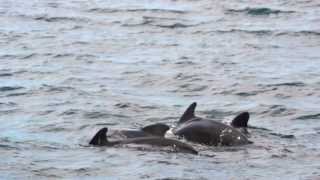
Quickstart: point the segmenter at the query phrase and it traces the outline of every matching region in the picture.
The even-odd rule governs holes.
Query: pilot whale
[[[112,132],[113,133],[107,136],[109,137],[119,139],[135,138],[142,137],[156,136],[160,137],[164,137],[165,133],[171,128],[167,125],[162,123],[156,123],[144,127],[138,130],[116,130]]]
[[[187,109],[181,117],[176,128],[173,129],[173,133],[178,136],[182,137],[190,141],[207,145],[220,146],[231,146],[249,144],[253,142],[249,141],[246,135],[236,128],[241,128],[246,127],[249,119],[249,113],[247,112],[242,113],[235,117],[230,125],[225,124],[221,122],[216,121],[195,116],[195,109],[197,104],[194,101]]]
[[[103,127],[105,128],[100,129],[94,136],[89,143],[90,145],[99,146],[112,146],[126,144],[142,144],[158,146],[170,146],[172,147],[179,152],[195,154],[199,153],[191,146],[185,143],[178,141],[179,140],[170,139],[158,136],[141,137],[124,139],[124,140],[113,141],[109,141],[107,137],[108,127]]]

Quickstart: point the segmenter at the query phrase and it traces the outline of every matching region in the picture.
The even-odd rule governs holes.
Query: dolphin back
[[[176,129],[175,134],[188,140],[194,142],[208,145],[212,146],[229,146],[249,144],[250,142],[244,134],[237,130],[237,129],[220,122],[215,121],[211,120],[204,119],[196,121],[191,121],[187,123],[183,124]]]
[[[155,124],[149,125],[142,128],[142,131],[151,135],[155,136],[164,137],[165,133],[171,128],[167,125],[162,123],[157,123]]]
[[[198,154],[198,152],[191,146],[183,142],[173,139],[166,138],[160,137],[144,137],[140,138],[132,138],[130,139],[124,140],[119,144],[143,144],[157,146],[168,146],[172,147],[179,152],[185,153]]]

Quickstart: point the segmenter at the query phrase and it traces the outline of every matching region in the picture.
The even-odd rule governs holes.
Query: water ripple
[[[0,77],[9,77],[14,75],[11,73],[2,73],[1,72]]]
[[[107,119],[112,117],[123,118],[130,118],[126,115],[120,114],[116,114],[106,113],[94,111],[95,112],[85,112],[84,114],[84,118],[87,119],[98,119],[102,118],[103,119]]]
[[[103,13],[118,13],[135,12],[145,12],[162,13],[169,13],[180,14],[184,14],[188,12],[183,10],[167,9],[138,9],[140,8],[132,9],[121,9],[103,8],[93,8],[87,11],[90,11],[88,12]]]
[[[302,82],[286,82],[284,83],[271,84],[265,86],[267,87],[279,87],[283,86],[294,87],[302,87],[306,86],[306,84]]]
[[[301,31],[293,31],[279,32],[274,35],[279,36],[288,35],[295,36],[320,36],[320,32],[318,31],[307,31],[303,30]]]
[[[79,109],[70,109],[66,111],[65,111],[58,115],[61,116],[68,116],[78,114],[82,111]]]
[[[34,17],[32,18],[35,20],[49,22],[88,22],[89,20],[89,19],[77,17],[51,17],[47,15],[42,16]]]
[[[268,91],[270,90],[252,90],[254,91],[239,92],[235,93],[235,95],[246,97],[260,95],[260,94]]]
[[[41,90],[45,92],[54,93],[59,93],[69,91],[76,90],[72,87],[64,86],[56,86],[44,84],[44,85],[41,86],[40,89]]]
[[[156,24],[155,26],[162,28],[176,29],[177,28],[184,28],[197,26],[197,24],[192,24],[176,23],[172,23],[170,24]]]
[[[11,93],[9,94],[5,97],[9,97],[20,96],[24,96],[30,94],[28,93]]]
[[[207,118],[212,119],[222,120],[224,117],[229,116],[234,114],[234,113],[230,111],[225,111],[217,110],[213,109],[215,110],[211,110],[201,111],[202,114],[203,112],[204,116],[205,114]]]
[[[295,119],[299,120],[305,120],[316,119],[320,119],[320,112],[319,114],[315,114],[307,115],[300,116]]]
[[[272,30],[256,30],[240,29],[229,29],[227,30],[217,30],[213,32],[218,33],[244,33],[253,34],[261,36],[268,36],[273,34],[274,33],[276,32]]]
[[[246,7],[248,8],[240,9],[229,9],[228,8],[227,13],[245,13],[249,15],[258,16],[262,16],[276,14],[276,15],[281,14],[288,14],[295,13],[295,11],[290,11],[280,10],[268,8],[260,7],[262,8],[255,7],[257,8],[250,7]]]
[[[0,91],[3,92],[8,91],[12,91],[22,89],[25,87],[15,86],[2,86],[4,87],[0,87]]]
[[[295,36],[293,37],[302,36],[316,36],[316,37],[320,36],[320,32],[315,30],[309,31],[302,30],[300,31],[289,31],[291,30],[283,31],[278,30],[262,29],[258,30],[242,29],[237,29],[234,28],[230,29],[221,29],[206,31],[198,30],[192,33],[195,34],[237,34],[242,33],[247,34],[251,34],[259,36],[267,36],[265,37],[272,36],[277,36],[275,37],[284,36]]]
[[[294,115],[296,113],[296,109],[289,108],[283,105],[265,105],[263,108],[263,105],[260,109],[260,112],[257,114],[263,114],[267,116],[276,117],[280,117]],[[262,109],[267,108],[264,110]]]

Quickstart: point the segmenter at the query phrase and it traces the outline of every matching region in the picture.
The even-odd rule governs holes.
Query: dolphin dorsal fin
[[[198,103],[194,102],[190,105],[189,106],[179,120],[178,124],[179,123],[182,123],[187,121],[195,117],[195,109],[197,104]]]
[[[171,128],[168,125],[160,123],[156,123],[156,124],[149,125],[142,128],[142,132],[143,131],[150,134],[155,136],[159,136],[164,137],[165,133]]]
[[[89,143],[91,145],[101,146],[109,144],[108,143],[108,142],[106,134],[108,130],[109,129],[105,127],[105,128],[100,129],[94,136]]]
[[[232,126],[235,127],[247,127],[249,118],[249,114],[248,112],[245,112],[241,113],[234,118],[231,123]]]

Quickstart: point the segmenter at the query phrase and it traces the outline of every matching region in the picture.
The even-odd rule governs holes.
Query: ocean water
[[[64,1],[60,0],[15,0],[0,0],[0,179],[169,179],[175,180],[194,179],[320,179],[320,2],[313,0],[274,0],[262,1],[252,0],[230,1],[206,0],[169,0],[157,1],[141,0],[137,1],[85,0]],[[193,155],[169,152],[155,148],[129,146],[109,148],[87,147],[88,142],[97,130],[103,127],[112,129],[137,128],[157,122],[161,122],[173,126],[188,105],[193,102],[198,102],[197,112],[199,116],[227,122],[240,112],[247,111],[251,114],[249,124],[267,129],[251,129],[251,139],[255,144],[238,147],[208,147],[194,144],[200,155]]]

